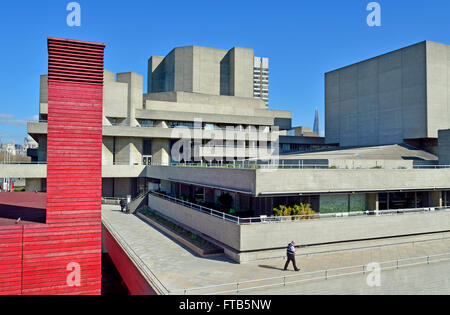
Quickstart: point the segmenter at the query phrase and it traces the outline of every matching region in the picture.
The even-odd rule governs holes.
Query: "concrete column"
[[[170,165],[170,140],[166,139],[153,139],[152,142],[152,150],[153,164],[158,165]]]
[[[126,124],[133,127],[138,126],[138,123],[136,119],[135,114],[136,109],[143,109],[143,76],[136,73],[129,72],[131,73],[123,73],[117,74],[117,82],[128,83],[128,107]]]
[[[368,210],[374,211],[378,211],[379,209],[379,198],[378,193],[370,193],[368,194],[367,195],[367,202]]]
[[[116,138],[115,153],[115,162],[119,164],[126,165],[133,165],[138,164],[138,165],[142,164],[143,140],[138,138],[126,138],[119,137]]]
[[[162,128],[169,128],[168,125],[169,124],[165,121],[158,121],[155,125],[155,127]]]
[[[431,202],[430,206],[433,207],[442,207],[443,205],[442,191],[432,191],[431,194]]]

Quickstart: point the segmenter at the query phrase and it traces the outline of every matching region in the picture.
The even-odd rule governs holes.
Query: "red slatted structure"
[[[103,82],[103,72],[104,44],[54,38],[48,38],[49,62],[48,92],[47,189],[46,224],[38,224],[0,228],[0,293],[19,294],[101,294],[101,185]],[[81,286],[68,286],[67,277],[74,269],[66,269],[71,262],[80,265]],[[11,267],[4,269],[5,264]]]

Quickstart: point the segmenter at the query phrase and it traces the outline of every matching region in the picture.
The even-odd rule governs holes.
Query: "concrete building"
[[[407,47],[330,72],[325,74],[326,139],[326,143],[336,143],[342,146],[359,146],[393,144],[404,142],[427,150],[437,155],[437,146],[438,130],[450,128],[450,104],[447,96],[450,88],[450,83],[448,76],[450,69],[450,46],[429,41],[426,41]]]
[[[265,159],[283,147],[283,152],[306,150],[313,146],[324,147],[324,138],[301,136],[287,136],[287,130],[291,129],[292,112],[268,109],[264,100],[253,98],[253,49],[235,48],[229,51],[204,47],[192,46],[176,48],[165,58],[153,56],[149,59],[148,94],[143,91],[143,76],[136,73],[115,73],[104,70],[103,106],[103,192],[105,197],[135,196],[146,189],[151,181],[145,177],[145,167],[149,165],[166,165],[197,162],[229,164],[237,161]],[[40,81],[40,101],[39,112],[40,122],[28,123],[28,133],[39,142],[39,148],[32,153],[34,162],[46,162],[46,154],[48,103],[48,75],[42,75]],[[45,189],[45,179],[33,178],[28,181],[34,190],[41,184],[41,190]],[[188,138],[193,141],[192,146],[184,145],[181,150],[176,150],[180,140]],[[183,153],[187,151],[192,153],[188,159]],[[181,156],[174,156],[175,150]]]
[[[444,181],[437,186],[432,178],[422,180],[413,185],[408,182],[413,178],[431,170],[417,169],[434,167],[439,164],[436,148],[429,153],[421,149],[420,145],[437,142],[437,131],[433,141],[435,110],[447,108],[447,104],[432,106],[425,102],[418,107],[409,107],[408,115],[416,118],[414,123],[381,119],[387,112],[381,109],[391,104],[383,101],[401,93],[390,84],[391,90],[385,92],[387,77],[397,78],[404,71],[401,87],[409,96],[418,95],[426,82],[430,85],[426,90],[437,99],[440,94],[432,75],[441,68],[431,66],[445,45],[424,42],[377,58],[326,74],[327,143],[306,127],[291,129],[291,112],[268,109],[263,100],[253,98],[252,88],[232,89],[234,84],[253,74],[253,50],[237,48],[228,51],[194,46],[176,48],[166,57],[151,57],[149,61],[149,93],[143,93],[143,77],[135,73],[104,72],[103,148],[103,196],[108,197],[135,196],[151,187],[161,189],[176,196],[204,196],[203,202],[214,204],[222,192],[238,193],[233,199],[238,212],[247,212],[253,215],[271,215],[273,207],[296,200],[309,203],[316,212],[323,212],[348,210],[387,209],[393,207],[437,206],[447,205],[449,184]],[[216,180],[229,185],[193,180],[197,167],[178,181],[174,181],[175,175],[168,177],[170,167],[179,171],[179,163],[211,164],[258,169],[260,163],[267,164],[277,150],[279,154],[276,158],[281,167],[290,167],[295,180],[286,189],[274,178],[263,184],[268,188],[260,192],[254,189],[262,184],[253,178],[242,177],[248,170],[225,170]],[[28,133],[39,142],[38,161],[46,162],[46,122],[28,124]],[[47,87],[46,76],[41,76],[40,119],[45,120],[47,113]],[[341,133],[346,126],[365,117],[373,118],[357,132]],[[352,99],[360,107],[353,115],[345,104],[345,98],[356,95],[360,98]],[[36,170],[29,182],[33,189],[40,185],[45,186],[45,178],[40,178]],[[420,124],[426,125],[429,133],[399,138],[399,132],[412,135]],[[341,180],[341,175],[351,168],[352,184]],[[363,105],[375,98],[380,100],[372,111]],[[165,172],[154,176],[151,168],[166,165]],[[359,82],[346,80],[348,74],[357,70]],[[181,149],[173,150],[186,138],[195,140]],[[376,176],[385,173],[374,186],[364,184]],[[342,148],[351,145],[372,146],[351,151]],[[325,177],[313,176],[313,167],[320,168]],[[301,152],[328,148],[325,152],[305,153]],[[379,83],[376,90],[369,89],[374,80]],[[399,60],[403,60],[403,68],[394,68]],[[416,80],[408,79],[411,71],[417,75]],[[431,115],[419,115],[428,107]],[[188,151],[192,151],[194,157],[183,156]],[[284,174],[284,170],[271,170],[276,174]],[[340,102],[331,102],[338,93]],[[304,174],[311,174],[306,185]],[[395,146],[380,146],[384,141]],[[392,183],[385,182],[396,173]],[[224,73],[233,74],[224,81]],[[339,107],[339,115],[331,115]],[[431,74],[419,72],[426,68]],[[392,111],[404,109],[393,106]],[[374,130],[381,133],[373,137]],[[183,153],[174,157],[174,152]]]
[[[269,58],[254,57],[254,66],[253,79],[254,87],[253,85],[254,93],[254,97],[258,99],[262,99],[267,106],[269,103]]]
[[[327,141],[305,127],[292,128],[291,112],[268,109],[263,100],[255,99],[245,79],[249,66],[238,57],[252,53],[235,48],[225,53],[218,50],[193,46],[174,49],[167,57],[151,57],[149,64],[148,94],[143,93],[143,77],[136,73],[114,73],[103,70],[103,87],[101,67],[97,64],[95,76],[83,70],[82,75],[94,81],[81,90],[71,76],[63,82],[57,80],[67,75],[50,69],[50,86],[46,75],[41,77],[40,122],[29,123],[28,132],[39,144],[36,155],[38,164],[23,165],[5,164],[0,169],[0,178],[27,178],[27,190],[46,190],[48,176],[47,221],[65,235],[71,232],[81,254],[100,253],[100,238],[133,292],[140,293],[166,294],[198,286],[192,280],[209,278],[204,269],[214,270],[215,276],[200,285],[218,284],[221,277],[231,281],[226,269],[216,270],[219,261],[234,269],[235,265],[224,259],[203,260],[186,252],[184,246],[172,246],[142,213],[133,216],[120,213],[117,205],[105,205],[100,216],[100,193],[105,203],[108,197],[135,197],[129,205],[132,211],[144,206],[195,236],[220,248],[225,255],[238,263],[284,256],[287,241],[297,240],[307,254],[364,249],[408,242],[442,241],[450,225],[450,181],[449,128],[431,115],[421,119],[421,109],[445,112],[448,104],[438,103],[414,107],[409,115],[432,131],[437,120],[439,133],[418,134],[401,120],[402,137],[385,121],[386,133],[374,144],[370,128],[357,130],[355,144],[348,134],[334,133],[335,141]],[[190,272],[188,277],[178,277],[172,271],[167,273],[167,257],[175,254],[192,264],[180,264],[176,272]],[[342,116],[327,115],[331,127],[352,122],[344,102]],[[36,232],[26,228],[15,227],[15,243],[19,244]],[[154,274],[184,282],[167,290]],[[343,80],[339,95],[352,95],[354,85]],[[167,227],[174,239],[192,249],[193,244]],[[426,87],[436,99],[444,100],[444,89]],[[358,70],[358,82],[369,81],[372,73]],[[78,90],[70,97],[75,110],[68,112],[66,97],[72,89]],[[49,124],[48,94],[57,97],[51,104]],[[76,77],[80,72],[68,60],[67,64]],[[419,247],[422,256],[439,253],[439,249],[425,252]],[[48,226],[35,237],[48,237]],[[364,118],[366,107],[362,105],[357,114]],[[23,270],[23,262],[17,260],[15,269]],[[88,264],[100,266],[99,256]],[[373,261],[372,251],[362,263]],[[93,290],[97,291],[100,283],[97,275]],[[46,268],[45,259],[33,262]],[[389,80],[380,74],[380,86]],[[420,86],[415,88],[407,92],[420,94]],[[427,42],[415,46],[429,50]],[[274,271],[278,269],[267,265],[261,269]],[[77,52],[83,43],[73,42]],[[11,237],[6,231],[2,236],[9,242]],[[410,133],[423,138],[404,138]],[[377,92],[377,99],[383,99],[385,93]],[[72,232],[76,224],[82,234]],[[217,71],[217,59],[224,63]],[[327,76],[327,103],[330,96]],[[83,135],[81,142],[74,134]],[[430,264],[430,255],[423,263]],[[356,104],[366,104],[357,98]],[[153,259],[151,264],[141,262]]]

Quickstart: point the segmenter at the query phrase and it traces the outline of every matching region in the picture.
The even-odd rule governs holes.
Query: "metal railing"
[[[101,200],[102,204],[107,205],[119,205],[122,198],[110,197],[102,197]]]
[[[303,160],[296,163],[286,163],[282,161],[278,163],[263,163],[251,161],[216,162],[172,162],[169,166],[182,167],[193,167],[216,168],[254,169],[316,169],[339,170],[392,170],[412,170],[435,169],[450,169],[450,165],[414,165],[411,167],[404,167],[400,166],[396,168],[392,167],[386,168],[379,165],[368,167],[362,167],[354,166],[350,167],[346,166],[338,166],[326,164],[315,164],[306,162]],[[165,166],[163,165],[153,164],[153,166]],[[266,150],[273,150],[269,148],[263,148]]]
[[[174,197],[156,192],[149,192],[150,195],[187,207],[193,210],[207,214],[223,220],[235,223],[240,225],[257,224],[284,223],[292,223],[301,221],[322,219],[341,219],[357,217],[370,217],[394,215],[402,215],[426,212],[449,211],[450,207],[435,207],[421,208],[399,209],[364,211],[354,212],[315,214],[305,215],[283,216],[275,216],[267,217],[263,216],[257,217],[245,217],[243,218],[222,212],[206,207],[187,201],[182,200]]]
[[[149,192],[149,196],[150,195],[166,200],[170,201],[175,203],[189,208],[212,216],[218,218],[231,222],[235,223],[240,224],[241,218],[206,207],[193,203],[172,197],[173,196],[166,195],[156,192]]]
[[[354,266],[326,269],[293,275],[258,279],[207,286],[190,288],[181,290],[170,291],[169,294],[176,295],[187,295],[191,294],[200,295],[210,295],[237,294],[260,289],[278,287],[285,287],[291,285],[312,281],[328,280],[330,279],[354,275],[364,275],[369,272],[368,265],[358,265]],[[427,265],[435,263],[450,261],[450,252],[447,253],[386,261],[379,263],[380,271],[397,270],[401,268],[423,265]]]

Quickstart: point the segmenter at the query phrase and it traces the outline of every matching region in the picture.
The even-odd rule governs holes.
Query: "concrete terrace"
[[[104,225],[123,248],[133,254],[131,258],[139,261],[147,273],[157,278],[165,288],[160,290],[170,294],[183,294],[186,288],[189,294],[209,294],[230,288],[216,288],[193,291],[189,289],[259,279],[297,275],[290,265],[290,271],[282,271],[284,264],[284,250],[280,250],[280,258],[259,261],[242,264],[237,264],[225,257],[202,258],[168,237],[133,215],[122,214],[117,206],[103,206],[102,219]],[[430,293],[450,293],[450,276],[445,272],[450,265],[448,261],[383,272],[382,282],[387,286],[371,289],[366,284],[366,276],[358,275],[326,280],[311,281],[284,287],[278,286],[244,292],[250,294],[347,294],[371,293],[378,294],[395,294],[421,292],[430,284]],[[450,233],[439,234],[398,239],[397,245],[378,247],[384,241],[363,241],[359,246],[368,248],[336,252],[327,252],[306,256],[299,255],[297,259],[298,264],[302,269],[301,274],[320,270],[367,264],[373,262],[380,262],[446,253],[450,253]],[[443,258],[450,258],[449,254]]]

